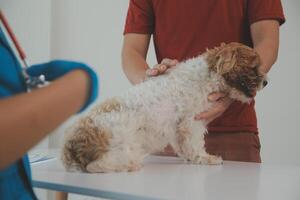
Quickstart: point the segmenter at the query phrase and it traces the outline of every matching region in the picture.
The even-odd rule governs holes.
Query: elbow
[[[126,62],[126,51],[125,53],[124,49],[123,47],[121,54],[121,65],[123,70],[125,70]]]
[[[273,57],[272,62],[273,60],[272,65],[277,61],[279,52],[278,51],[278,46],[275,46],[274,49]]]
[[[128,47],[124,46],[123,47],[121,53],[121,63],[123,71],[126,71],[128,65],[129,59],[129,55],[130,49]]]

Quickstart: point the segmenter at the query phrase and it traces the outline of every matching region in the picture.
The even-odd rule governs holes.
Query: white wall
[[[58,58],[73,59],[85,62],[94,67],[100,78],[100,94],[98,102],[110,96],[115,95],[129,87],[130,85],[122,71],[120,59],[123,35],[123,30],[129,0],[115,1],[104,0],[106,1],[92,0],[83,1],[81,0],[53,0],[52,8],[52,41],[51,58]],[[62,133],[65,128],[77,118],[75,117],[60,127],[50,138],[50,147],[57,147],[61,145],[62,139]],[[149,56],[151,63],[155,63],[155,58],[154,51],[151,51]]]
[[[299,117],[300,109],[300,94],[299,90],[300,82],[299,80],[300,68],[299,60],[300,56],[300,25],[299,21],[300,15],[300,0],[282,0],[287,21],[281,28],[280,42],[280,49],[278,61],[273,67],[270,73],[269,72],[270,84],[258,95],[257,102],[257,111],[259,119],[260,134],[262,146],[262,157],[264,162],[275,163],[296,163],[300,164],[300,160],[298,159],[300,152],[300,130],[298,126],[300,123]]]
[[[89,0],[85,1],[79,0],[54,0],[52,6],[52,28],[52,41],[51,58],[58,58],[73,59],[86,62],[94,68],[100,77],[100,96],[98,102],[121,91],[129,87],[129,84],[122,72],[120,59],[122,40],[123,25],[127,7],[129,1],[109,1]],[[54,133],[50,138],[50,147],[57,147],[61,145],[62,130],[75,120],[71,119]]]

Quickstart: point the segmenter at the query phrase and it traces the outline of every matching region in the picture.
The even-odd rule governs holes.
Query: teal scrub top
[[[28,200],[37,199],[33,191],[32,187],[31,178],[31,174],[29,162],[27,154],[24,157],[18,160],[6,168],[0,171],[0,200]],[[21,67],[19,63],[13,53],[0,27],[0,98],[5,98],[19,93],[26,92],[26,88],[23,77],[21,75]]]

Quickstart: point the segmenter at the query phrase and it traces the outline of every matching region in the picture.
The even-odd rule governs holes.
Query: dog
[[[111,98],[96,106],[83,118],[76,123],[68,130],[62,153],[62,160],[67,170],[74,169],[92,173],[107,172],[135,171],[141,169],[144,158],[148,155],[162,151],[168,144],[172,146],[177,155],[189,163],[214,165],[222,163],[222,157],[208,154],[205,149],[204,135],[207,131],[207,121],[194,121],[194,115],[212,108],[213,103],[208,100],[208,94],[215,92],[225,92],[231,98],[248,104],[255,95],[266,83],[266,76],[258,70],[261,62],[258,54],[251,48],[238,43],[223,44],[218,47],[213,48],[198,56],[187,60],[178,64],[162,75],[151,78],[131,88],[122,95]]]

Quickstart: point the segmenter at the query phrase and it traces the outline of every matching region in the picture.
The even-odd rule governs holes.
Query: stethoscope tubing
[[[14,45],[19,55],[19,57],[23,64],[22,75],[24,77],[27,88],[27,91],[31,91],[31,90],[42,86],[45,85],[45,79],[44,75],[42,75],[38,77],[31,77],[27,72],[29,65],[27,61],[25,52],[21,47],[21,46],[16,37],[6,18],[0,8],[0,20],[2,23],[6,31]]]

